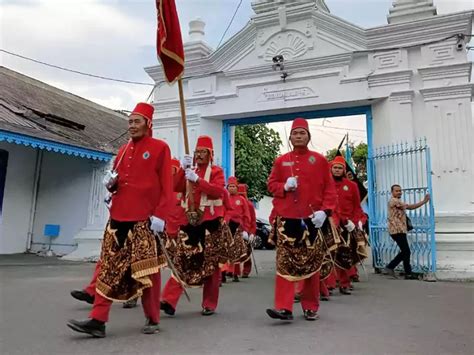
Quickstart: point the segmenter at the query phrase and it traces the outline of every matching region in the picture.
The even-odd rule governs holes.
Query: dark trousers
[[[400,249],[400,252],[396,256],[387,266],[388,269],[395,269],[399,263],[403,261],[404,269],[406,275],[411,274],[412,271],[410,263],[410,254],[411,254],[409,246],[407,239],[407,234],[403,233],[396,234],[390,235],[392,239],[396,242]]]

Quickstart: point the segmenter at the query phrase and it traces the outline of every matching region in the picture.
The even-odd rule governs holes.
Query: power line
[[[333,129],[349,131],[361,132],[365,132],[367,131],[363,129],[347,128],[342,127],[328,126],[322,125],[312,124],[313,128],[315,126],[323,128]]]
[[[124,83],[138,85],[151,86],[155,86],[155,84],[119,79],[102,76],[88,73],[67,68],[52,64],[51,64],[28,57],[15,53],[2,49],[0,51],[13,56],[26,60],[57,69],[81,75],[95,78],[105,80]]]
[[[240,0],[229,23],[220,40],[218,44],[217,48],[219,48],[224,38],[233,22],[237,13],[240,8],[242,4],[243,0]]]

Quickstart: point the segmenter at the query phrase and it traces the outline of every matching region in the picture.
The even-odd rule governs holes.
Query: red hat
[[[302,118],[295,118],[293,121],[291,129],[291,131],[298,128],[302,128],[306,130],[309,134],[310,133],[309,129],[309,125],[306,119]]]
[[[135,108],[132,112],[131,115],[135,115],[133,114],[139,115],[143,117],[149,121],[152,121],[153,118],[154,108],[151,104],[145,103],[141,102],[143,103],[138,103]]]
[[[236,177],[232,176],[231,175],[228,179],[228,185],[234,184],[232,185],[238,185],[238,181]]]
[[[209,150],[211,158],[211,161],[213,158],[213,152],[214,154],[213,146],[213,142],[211,137],[209,136],[203,135],[198,137],[196,145],[196,150],[199,149],[205,149]]]
[[[148,133],[151,137],[153,132],[152,128],[152,124],[153,118],[154,108],[151,104],[145,103],[141,102],[143,103],[138,103],[135,108],[132,112],[131,115],[139,115],[145,118],[149,129]]]
[[[179,169],[181,166],[180,161],[178,159],[172,158],[171,161],[171,166],[177,169]]]
[[[247,185],[245,184],[238,184],[238,193],[246,196],[247,194]]]
[[[346,168],[346,163],[344,157],[337,155],[330,163],[331,167],[335,165],[342,165],[345,170]]]

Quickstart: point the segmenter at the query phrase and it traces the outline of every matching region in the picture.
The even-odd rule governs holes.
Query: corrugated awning
[[[30,147],[36,149],[42,149],[66,155],[107,162],[113,158],[113,154],[109,154],[80,147],[76,147],[71,145],[50,141],[16,133],[0,130],[0,142],[3,141],[9,143]]]

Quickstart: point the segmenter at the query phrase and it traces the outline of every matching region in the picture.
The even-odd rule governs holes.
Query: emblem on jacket
[[[236,205],[240,205],[241,203],[240,199],[239,201],[238,199],[236,202]]]
[[[150,156],[150,154],[147,150],[143,155],[143,159],[145,159],[145,160],[149,158]]]
[[[316,158],[312,155],[308,158],[308,160],[310,164],[314,164],[316,162]]]
[[[346,185],[344,185],[343,188],[344,191],[348,191],[349,189],[350,188]]]

